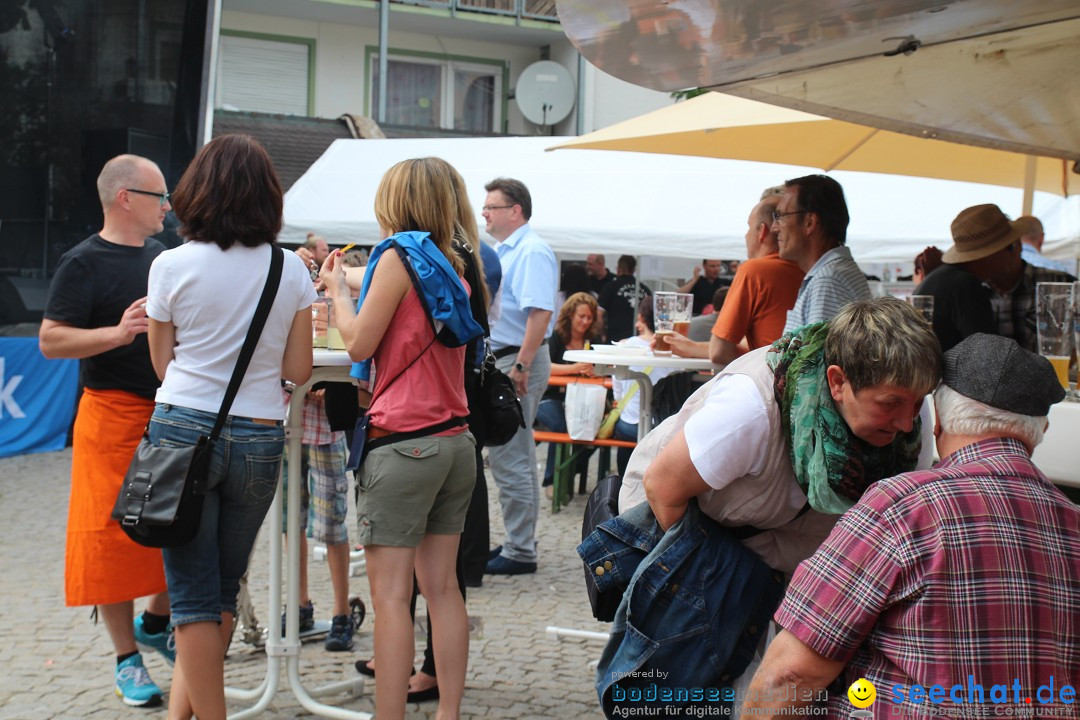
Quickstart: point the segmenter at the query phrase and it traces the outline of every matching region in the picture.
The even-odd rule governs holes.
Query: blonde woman
[[[430,613],[440,696],[439,717],[450,719],[459,715],[468,657],[468,620],[455,574],[457,548],[476,474],[473,436],[467,426],[468,407],[464,387],[465,343],[482,332],[472,316],[466,287],[461,278],[463,263],[452,248],[458,211],[451,166],[435,157],[403,161],[386,172],[376,193],[375,213],[386,239],[373,250],[364,278],[358,311],[353,312],[339,251],[329,256],[320,273],[334,302],[335,317],[350,356],[357,361],[373,361],[376,371],[364,457],[359,470],[357,511],[360,541],[365,547],[375,615],[376,712],[381,719],[403,718],[414,649],[413,627],[409,609],[414,571]],[[353,374],[362,378],[366,373],[362,364]]]

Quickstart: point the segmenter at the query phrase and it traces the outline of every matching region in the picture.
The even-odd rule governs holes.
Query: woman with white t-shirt
[[[248,135],[224,135],[203,147],[185,172],[171,198],[186,244],[161,254],[151,265],[147,304],[149,346],[154,369],[163,382],[156,396],[157,404],[149,426],[150,441],[156,445],[185,446],[210,433],[267,278],[275,239],[282,223],[282,189],[266,150]],[[189,544],[163,550],[177,654],[170,696],[170,717],[225,718],[224,655],[236,611],[236,595],[257,533],[276,491],[284,440],[280,378],[300,384],[308,380],[312,371],[311,304],[316,295],[308,272],[297,255],[284,252],[284,268],[270,313],[214,451],[198,534]]]

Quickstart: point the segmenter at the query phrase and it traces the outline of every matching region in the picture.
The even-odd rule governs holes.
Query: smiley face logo
[[[860,678],[849,687],[848,696],[851,703],[857,708],[863,709],[868,707],[874,703],[876,699],[876,688],[871,682],[864,678]]]

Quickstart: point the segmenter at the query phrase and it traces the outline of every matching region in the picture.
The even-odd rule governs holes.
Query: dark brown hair
[[[530,220],[532,212],[531,194],[525,185],[521,181],[509,178],[499,177],[485,185],[485,190],[489,192],[500,191],[511,205],[519,205],[522,209],[522,214],[526,222]]]
[[[805,176],[785,181],[785,188],[797,187],[798,210],[813,213],[817,215],[826,238],[841,246],[846,244],[846,232],[850,218],[842,187],[834,178],[819,174]]]
[[[929,246],[915,258],[914,263],[915,268],[923,273],[924,277],[930,273],[943,263],[942,257],[943,255],[942,251],[935,246]]]
[[[274,242],[282,226],[283,192],[271,159],[261,144],[250,135],[228,134],[215,138],[200,150],[184,173],[172,195],[171,201],[175,214],[181,222],[180,235],[189,241],[213,242],[224,250],[237,243],[250,248]]]

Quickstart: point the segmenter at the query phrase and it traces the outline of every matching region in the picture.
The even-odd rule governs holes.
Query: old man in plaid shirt
[[[938,415],[935,430],[941,462],[931,470],[911,472],[876,483],[840,521],[818,551],[798,568],[775,619],[783,629],[771,645],[752,683],[745,711],[762,714],[809,702],[812,693],[827,687],[829,717],[977,716],[1015,714],[1077,717],[1077,683],[1080,673],[1080,511],[1037,469],[1029,457],[1045,431],[1050,406],[1065,395],[1048,361],[999,336],[976,333],[944,354],[943,382],[934,395]],[[861,682],[848,696],[848,687],[862,678],[874,685],[877,699]],[[793,685],[808,693],[785,691]]]

